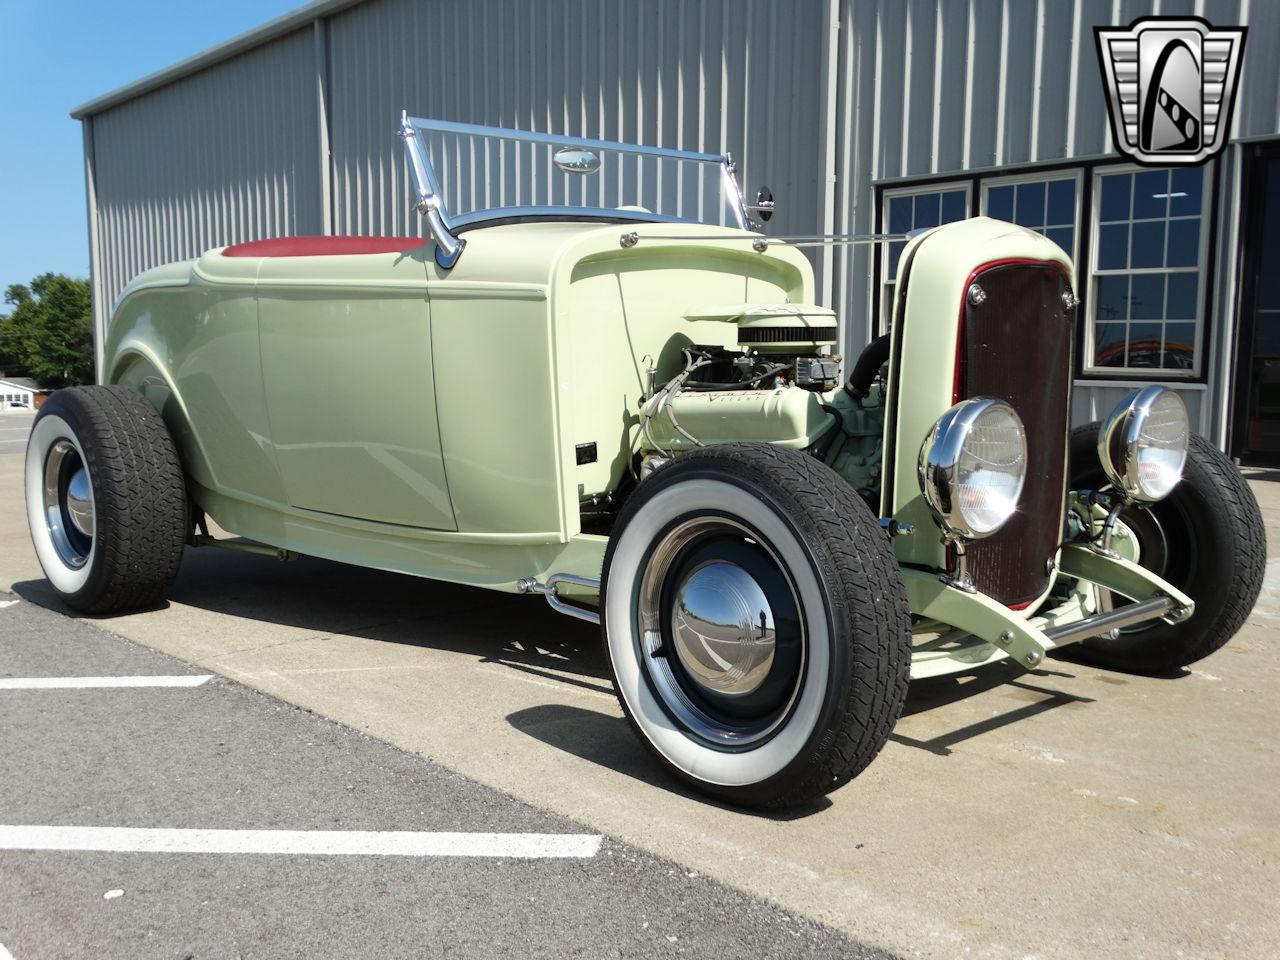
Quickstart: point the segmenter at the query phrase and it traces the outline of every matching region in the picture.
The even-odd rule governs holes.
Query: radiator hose
[[[861,400],[869,394],[870,387],[881,367],[889,360],[891,334],[884,334],[869,343],[862,351],[844,388],[848,394],[857,400]]]

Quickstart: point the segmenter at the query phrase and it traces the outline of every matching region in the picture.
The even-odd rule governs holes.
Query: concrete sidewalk
[[[206,549],[189,551],[168,607],[99,622],[107,629],[322,714],[530,802],[904,955],[934,957],[1280,957],[1280,840],[1275,815],[1280,756],[1274,705],[1280,697],[1280,585],[1270,567],[1266,595],[1245,630],[1226,648],[1177,679],[1134,678],[1056,661],[1028,675],[1001,665],[970,676],[917,683],[891,744],[864,775],[823,803],[785,818],[756,817],[685,794],[655,768],[623,722],[606,678],[595,629],[555,615],[538,599],[486,593],[307,559],[289,564]],[[30,551],[20,493],[21,457],[0,456],[0,584],[37,603],[55,604]],[[1280,543],[1280,484],[1257,479],[1272,545]]]

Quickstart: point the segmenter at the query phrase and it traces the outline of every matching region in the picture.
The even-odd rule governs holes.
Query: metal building
[[[1092,420],[1138,383],[1165,382],[1184,395],[1199,430],[1235,455],[1257,462],[1280,458],[1280,18],[1280,5],[1252,0],[702,0],[469,0],[321,0],[73,111],[83,121],[95,318],[99,339],[115,296],[138,271],[221,245],[282,234],[421,234],[394,130],[399,112],[735,155],[745,189],[768,183],[780,205],[770,233],[859,233],[917,227],[987,213],[1045,231],[1075,255],[1082,303],[1075,390],[1076,420]],[[1203,167],[1175,171],[1137,168],[1114,152],[1092,29],[1151,15],[1200,15],[1218,26],[1247,25],[1249,32],[1227,151]],[[844,351],[854,352],[885,325],[898,249],[860,246],[816,250],[819,296],[843,317]]]

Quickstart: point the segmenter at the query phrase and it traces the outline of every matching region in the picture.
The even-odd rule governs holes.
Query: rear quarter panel
[[[173,264],[143,274],[126,290],[113,313],[105,347],[106,367],[102,381],[126,385],[146,396],[161,413],[176,444],[189,478],[201,486],[244,500],[278,503],[285,499],[270,442],[259,355],[258,320],[253,288],[256,260],[234,265],[215,279],[202,272],[198,261]]]

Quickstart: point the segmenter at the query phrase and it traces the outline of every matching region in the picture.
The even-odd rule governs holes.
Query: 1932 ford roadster
[[[640,738],[678,778],[728,801],[767,808],[796,804],[844,784],[876,756],[900,714],[909,680],[969,670],[1004,659],[1035,669],[1053,649],[1120,670],[1167,673],[1214,652],[1241,627],[1260,590],[1265,550],[1258,506],[1233,465],[1191,431],[1179,397],[1154,385],[1127,397],[1101,425],[1069,429],[1076,302],[1072,262],[1051,240],[1023,228],[980,217],[914,235],[902,254],[890,331],[840,374],[834,313],[814,303],[813,270],[796,246],[833,239],[765,237],[751,216],[771,213],[771,194],[745,204],[728,157],[406,118],[400,132],[429,238],[310,237],[243,243],[143,273],[120,295],[108,333],[100,386],[59,391],[41,409],[28,446],[25,483],[31,534],[46,576],[71,608],[102,613],[158,602],[175,575],[185,546],[209,543],[205,519],[285,556],[299,553],[493,589],[542,594],[558,610],[600,624],[620,704]]]

